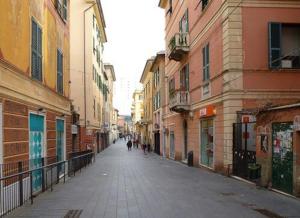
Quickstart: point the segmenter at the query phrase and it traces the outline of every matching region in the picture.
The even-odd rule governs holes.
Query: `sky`
[[[104,46],[104,61],[113,65],[115,70],[117,80],[115,84],[114,101],[114,107],[118,109],[120,115],[130,115],[131,111],[132,97],[133,91],[140,86],[139,81],[147,59],[164,49],[164,10],[158,7],[159,0],[101,0],[102,5],[105,18],[107,39],[108,41]]]

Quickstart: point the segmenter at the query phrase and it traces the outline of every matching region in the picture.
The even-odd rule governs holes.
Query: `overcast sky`
[[[159,0],[101,0],[103,8],[106,24],[106,30],[108,41],[105,45],[104,54],[104,61],[114,65],[117,81],[115,84],[115,89],[114,106],[119,110],[121,115],[128,115],[131,113],[130,109],[132,101],[132,94],[134,89],[138,88],[140,78],[147,59],[164,49],[164,10],[158,7]]]

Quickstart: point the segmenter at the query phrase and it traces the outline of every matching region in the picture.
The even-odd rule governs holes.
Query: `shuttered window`
[[[180,80],[181,90],[188,91],[189,91],[189,66],[187,63],[182,69],[180,72]]]
[[[57,92],[61,94],[63,94],[63,56],[62,51],[61,53],[58,49],[57,51]]]
[[[68,10],[67,0],[63,0],[63,19],[66,20],[67,20],[67,8]]]
[[[281,66],[281,59],[280,61],[281,53],[281,33],[282,27],[281,23],[269,23],[269,67],[272,68],[280,68]]]
[[[40,26],[33,20],[32,21],[32,31],[31,50],[31,72],[32,78],[33,78],[39,81],[42,81],[42,31]]]
[[[202,50],[203,62],[203,81],[206,81],[210,79],[210,75],[209,60],[209,45],[208,43],[205,47],[204,46]]]

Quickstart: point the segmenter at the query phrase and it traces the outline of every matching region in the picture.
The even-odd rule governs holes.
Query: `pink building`
[[[249,178],[248,165],[256,162],[256,135],[255,114],[259,108],[265,108],[271,106],[296,102],[300,100],[300,80],[298,75],[300,66],[300,1],[251,1],[229,0],[160,0],[159,6],[165,9],[166,31],[166,47],[165,73],[168,78],[166,89],[167,104],[163,107],[164,145],[168,158],[185,161],[189,151],[193,151],[193,163],[197,166],[202,166],[223,173],[232,173],[238,176]],[[296,163],[300,162],[300,157],[295,152]],[[272,143],[270,143],[270,151],[272,151]],[[296,179],[300,176],[294,175]]]

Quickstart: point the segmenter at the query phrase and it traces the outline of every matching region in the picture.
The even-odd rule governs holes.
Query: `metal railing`
[[[168,46],[169,51],[168,52],[169,54],[175,50],[177,48],[179,48],[188,51],[189,47],[189,33],[176,33],[171,39]]]
[[[4,170],[0,179],[0,218],[27,202],[33,204],[33,200],[38,194],[47,190],[53,190],[53,186],[61,181],[65,182],[67,176],[75,176],[76,172],[87,166],[95,161],[95,154],[91,152],[82,155],[78,155],[64,161],[57,161],[52,159],[52,164],[49,157],[49,162],[42,158],[41,159],[41,164],[37,164],[38,167],[31,169],[29,162],[33,160],[22,161],[15,163],[6,164],[2,165],[2,170]],[[35,162],[36,164],[39,159],[36,159]],[[16,168],[16,163],[18,167]]]

